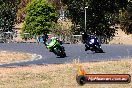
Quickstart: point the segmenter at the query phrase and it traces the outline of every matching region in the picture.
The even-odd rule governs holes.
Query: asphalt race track
[[[31,61],[31,60],[24,62],[12,63],[8,64],[4,64],[0,65],[1,67],[6,66],[22,66],[36,64],[36,65],[47,64],[60,64],[73,62],[73,60],[78,59],[80,60],[80,62],[98,61],[115,60],[117,60],[128,57],[132,57],[132,45],[107,45],[103,44],[102,47],[102,49],[106,52],[104,53],[94,53],[90,51],[85,51],[84,49],[84,45],[82,44],[66,44],[62,45],[64,46],[66,51],[67,57],[63,58],[60,58],[55,55],[51,52],[49,52],[46,48],[44,44],[30,43],[10,43],[4,44],[6,43],[1,43],[0,45],[0,49],[1,51],[5,50],[6,51],[15,51],[22,52],[33,53],[41,55],[43,57],[40,59]]]

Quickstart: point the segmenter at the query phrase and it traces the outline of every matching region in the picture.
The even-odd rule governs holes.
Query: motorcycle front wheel
[[[65,56],[66,58],[66,53],[63,51],[62,50],[60,57],[64,58]]]
[[[95,51],[95,53],[103,53],[104,52],[100,46],[99,45]]]

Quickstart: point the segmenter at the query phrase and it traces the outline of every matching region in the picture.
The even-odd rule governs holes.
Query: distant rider
[[[85,51],[89,50],[88,49],[88,47],[86,46],[90,46],[92,43],[91,44],[91,39],[94,39],[95,44],[97,41],[98,43],[98,38],[96,36],[87,34],[88,33],[84,32],[82,34],[83,43],[85,44]],[[86,44],[87,44],[87,45],[86,45]]]
[[[85,32],[83,32],[82,35],[82,39],[84,44],[87,43],[87,42],[90,38],[88,34]]]

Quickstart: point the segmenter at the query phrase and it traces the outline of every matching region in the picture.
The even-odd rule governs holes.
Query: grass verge
[[[13,62],[18,61],[31,59],[32,58],[32,54],[24,53],[16,52],[2,51],[0,53],[0,64],[10,63]]]
[[[3,68],[0,68],[0,79],[1,77],[0,84],[0,88],[130,88],[132,87],[132,83],[126,84],[86,84],[83,86],[79,86],[76,82],[76,77],[78,66],[83,66],[87,73],[92,74],[128,74],[132,75],[132,60],[130,59],[124,59],[120,61],[114,61],[98,62],[80,63],[72,62],[74,63],[68,64],[50,65],[37,65],[22,67]]]

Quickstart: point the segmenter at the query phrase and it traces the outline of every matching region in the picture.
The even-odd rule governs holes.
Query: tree
[[[0,0],[0,29],[2,29],[2,32],[11,31],[12,31],[13,26],[15,22],[16,18],[17,5],[19,2],[19,0]]]
[[[66,21],[60,20],[61,21],[58,20],[57,24],[56,24],[54,29],[50,30],[53,31],[51,32],[57,35],[66,36],[70,36],[71,34],[71,28],[72,24],[70,20],[64,20]]]
[[[122,28],[125,32],[125,33],[130,34],[132,33],[132,29],[131,31],[132,25],[132,1],[130,0],[126,10],[120,14],[121,16],[120,15],[121,20]]]
[[[18,7],[16,15],[17,15],[16,23],[19,23],[24,22],[25,16],[26,15],[25,10],[26,5],[32,1],[33,0],[20,0],[20,3],[17,5]]]
[[[26,15],[23,28],[23,32],[27,32],[31,34],[32,35],[40,35],[46,32],[49,32],[49,28],[50,30],[57,21],[58,17],[57,11],[56,13],[54,6],[53,8],[52,4],[49,3],[45,0],[33,0],[32,2],[27,5],[26,10]]]
[[[20,0],[20,3],[18,4],[17,17],[16,23],[19,23],[24,22],[25,17],[26,13],[25,12],[25,7],[28,6],[26,5],[32,1],[33,0]],[[60,10],[62,5],[61,4],[60,0],[46,0],[49,2],[55,7],[58,12]]]
[[[66,7],[67,5],[67,12],[66,10],[67,17],[71,19],[75,26],[76,28],[79,25],[82,31],[84,31],[84,20],[85,20],[84,16],[85,12],[84,11],[85,7],[89,6],[88,7],[86,10],[87,14],[87,23],[86,21],[87,27],[86,25],[87,29],[87,32],[90,34],[94,34],[100,36],[105,36],[107,35],[108,39],[109,38],[114,35],[115,30],[114,29],[110,29],[109,26],[113,24],[114,22],[119,20],[119,10],[124,11],[122,10],[126,9],[128,2],[127,0],[62,0],[63,3]]]
[[[60,10],[62,6],[61,0],[48,0],[46,1],[50,2],[55,6],[56,10]]]

